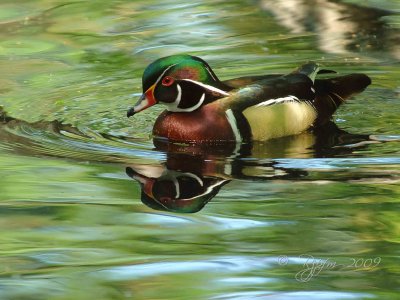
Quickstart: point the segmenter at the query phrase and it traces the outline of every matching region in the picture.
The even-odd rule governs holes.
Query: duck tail
[[[311,79],[314,83],[316,75],[320,72],[320,69],[318,64],[314,62],[309,62],[307,63],[302,65],[292,73],[297,74],[301,74],[305,75]]]
[[[371,84],[371,79],[367,75],[356,73],[338,77],[326,79],[316,79],[315,84],[316,98],[314,104],[318,114],[316,122],[317,125],[322,125],[329,121],[338,107],[350,97],[355,94],[362,92],[367,86]]]

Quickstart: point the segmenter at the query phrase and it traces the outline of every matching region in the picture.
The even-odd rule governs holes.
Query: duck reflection
[[[219,191],[221,187],[229,181],[223,177],[215,176],[211,174],[202,173],[195,169],[183,168],[171,169],[166,167],[159,173],[152,173],[144,175],[150,171],[149,169],[143,170],[146,173],[140,173],[132,167],[127,167],[126,171],[129,176],[139,182],[141,186],[141,199],[143,203],[152,208],[158,210],[165,210],[185,213],[196,212],[202,209]],[[192,161],[199,159],[196,157],[187,156],[181,157],[182,165],[191,165]]]
[[[280,158],[304,158],[348,156],[356,149],[364,147],[370,143],[378,143],[367,135],[357,135],[348,133],[340,129],[333,123],[329,123],[323,127],[299,135],[286,137],[269,141],[264,143],[216,145],[175,144],[162,140],[154,140],[155,150],[166,153],[166,159],[164,163],[158,165],[130,164],[126,169],[127,175],[139,183],[141,188],[141,199],[144,204],[153,209],[183,213],[194,213],[199,211],[211,200],[216,196],[223,186],[233,179],[259,181],[282,180],[306,180],[308,173],[302,168],[285,168],[273,159]],[[63,124],[58,121],[30,123],[10,117],[0,107],[0,149],[9,145],[15,154],[30,155],[70,157],[86,161],[120,162],[121,158],[111,156],[107,153],[103,156],[95,155],[91,152],[81,152],[78,148],[71,152],[65,151],[66,145],[76,141],[87,140],[88,144],[80,144],[83,150],[96,145],[92,143],[90,137],[72,126]],[[55,151],[49,151],[49,146],[54,147]]]
[[[141,199],[144,204],[153,209],[183,213],[194,213],[200,211],[212,198],[216,196],[223,186],[233,179],[239,179],[263,181],[282,179],[287,180],[300,180],[308,174],[302,169],[285,168],[274,162],[273,158],[306,158],[344,155],[352,152],[355,147],[364,147],[369,143],[375,143],[366,135],[354,135],[341,130],[333,123],[329,123],[324,128],[294,136],[269,141],[264,143],[242,144],[240,148],[233,145],[208,146],[191,144],[187,145],[169,143],[162,140],[154,140],[155,148],[166,153],[167,158],[164,164],[158,166],[150,165],[131,165],[126,168],[127,175],[139,183],[141,187]]]

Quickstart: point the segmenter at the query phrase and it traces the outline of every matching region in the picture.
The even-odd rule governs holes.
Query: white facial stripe
[[[182,90],[179,84],[177,84],[178,94],[178,95],[175,101],[171,103],[165,103],[166,106],[168,111],[175,112],[190,112],[195,110],[199,108],[203,103],[205,99],[205,93],[202,94],[202,96],[197,104],[191,107],[185,108],[180,108],[178,107],[181,100],[182,92]]]
[[[274,104],[276,104],[284,102],[298,101],[300,100],[296,97],[291,95],[289,96],[275,99],[271,99],[260,103],[255,106],[255,107],[266,106]]]
[[[175,197],[176,199],[180,197],[180,188],[179,183],[176,178],[173,178],[173,180],[176,190],[176,195]]]
[[[178,64],[174,64],[172,65],[171,65],[164,70],[162,74],[158,77],[155,83],[156,86],[158,83],[168,70],[172,68],[174,66]]]
[[[212,92],[218,93],[225,96],[229,96],[229,93],[226,92],[222,90],[212,86],[205,84],[204,84],[200,82],[189,79],[182,79],[182,81],[184,81],[191,82],[200,86]]]
[[[214,76],[212,71],[206,66],[206,69],[207,71],[214,80],[216,80],[218,79],[214,77],[216,76]]]
[[[233,133],[235,137],[236,142],[242,142],[242,138],[237,125],[236,119],[231,109],[229,109],[224,113],[226,113],[227,119],[232,129]]]
[[[182,92],[182,90],[179,84],[177,84],[177,93],[178,91],[177,97],[174,102],[175,104],[176,102],[176,107],[178,106],[181,100]]]
[[[179,111],[179,110],[178,106],[181,100],[182,92],[181,86],[178,83],[177,86],[177,97],[174,102],[170,103],[162,103],[165,104],[167,106],[167,110],[170,111],[175,112]]]

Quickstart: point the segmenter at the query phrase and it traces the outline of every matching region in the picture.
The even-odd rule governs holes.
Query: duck
[[[227,80],[220,80],[207,62],[199,57],[183,54],[179,54],[160,58],[148,65],[143,74],[142,79],[143,94],[135,105],[126,112],[128,118],[157,104],[163,104],[166,108],[155,121],[153,129],[153,137],[176,143],[212,143],[216,144],[260,142],[292,135],[296,135],[316,127],[320,127],[331,121],[333,114],[348,98],[363,91],[372,81],[366,74],[356,73],[330,77],[335,71],[323,69],[315,62],[307,62],[287,74],[272,74],[240,77]],[[316,78],[322,74],[329,74],[327,78]]]

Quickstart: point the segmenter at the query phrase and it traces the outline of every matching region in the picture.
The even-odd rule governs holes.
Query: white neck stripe
[[[176,100],[173,102],[176,106],[177,108],[179,104],[180,103],[182,94],[182,90],[179,84],[177,84],[177,90],[178,94]]]
[[[194,106],[190,108],[184,109],[181,110],[184,111],[190,112],[195,110],[201,106],[205,99],[205,93],[203,93],[201,99],[200,97],[200,101]]]
[[[205,93],[203,93],[198,103],[195,105],[191,107],[185,108],[180,108],[178,107],[180,103],[182,94],[182,90],[179,84],[177,84],[178,94],[178,95],[175,101],[171,103],[165,103],[166,107],[167,105],[167,110],[173,112],[191,112],[199,108],[203,103],[205,99]]]

